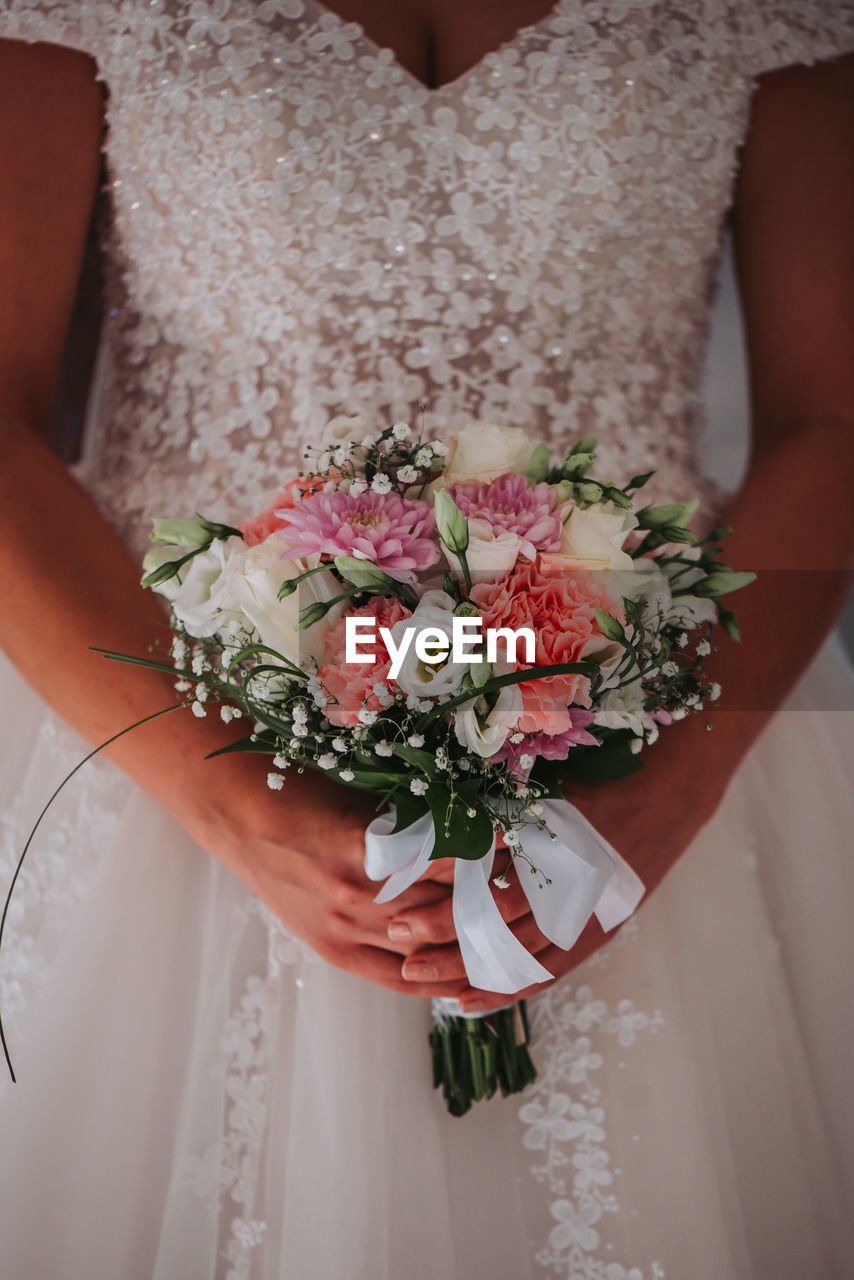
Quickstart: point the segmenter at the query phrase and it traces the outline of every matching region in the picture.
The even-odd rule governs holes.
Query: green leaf
[[[394,743],[393,750],[395,756],[419,768],[429,777],[433,777],[437,771],[434,754],[428,751],[412,747],[405,743]]]
[[[617,619],[601,610],[596,608],[595,613],[596,620],[602,632],[608,639],[616,641],[621,640],[625,637],[625,632],[623,626]]]
[[[756,579],[756,574],[752,572],[720,571],[715,571],[692,588],[694,594],[702,598],[716,597],[742,589]]]
[[[568,674],[581,674],[591,678],[598,673],[595,663],[585,662],[546,665],[539,667],[532,667],[498,676],[493,676],[478,688],[467,689],[451,698],[436,704],[419,723],[420,730],[458,706],[509,685],[546,679],[552,676]]]
[[[564,762],[566,775],[584,781],[609,781],[630,775],[644,767],[644,762],[639,753],[632,752],[629,746],[629,736],[620,735],[604,739],[600,747],[586,746],[573,747],[570,751],[568,759]]]
[[[396,821],[393,830],[393,835],[407,828],[429,811],[429,807],[426,798],[413,795],[406,785],[393,793],[389,801],[394,805]]]
[[[719,604],[718,609],[718,621],[724,631],[737,643],[741,641],[741,636],[740,629],[734,614]]]
[[[549,449],[545,442],[540,442],[533,450],[530,456],[525,474],[529,484],[533,485],[543,481],[548,473],[550,464]]]
[[[401,780],[401,775],[387,770],[373,769],[349,766],[349,771],[353,773],[353,777],[346,779],[341,777],[341,769],[348,769],[347,764],[342,764],[340,769],[323,770],[323,773],[344,785],[357,789],[374,792],[387,792],[391,789],[399,787]]]
[[[278,735],[268,730],[265,730],[252,734],[226,746],[208,753],[204,758],[211,759],[225,755],[247,753],[270,754],[276,754],[278,750]]]
[[[494,836],[492,822],[486,809],[473,793],[473,788],[466,791],[461,787],[456,798],[452,797],[446,785],[434,782],[428,789],[426,797],[434,823],[435,833],[435,842],[431,860],[452,857],[468,860],[478,860],[490,850]],[[474,816],[470,816],[469,810],[473,810]]]
[[[648,471],[648,472],[637,475],[631,479],[626,487],[629,489],[638,489],[642,487],[647,483],[654,473],[654,471]]]

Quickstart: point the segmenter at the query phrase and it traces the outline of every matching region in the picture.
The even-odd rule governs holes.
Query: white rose
[[[519,535],[505,530],[495,531],[488,521],[475,517],[468,520],[469,544],[466,553],[467,562],[473,579],[483,581],[492,580],[511,571],[521,553],[524,543]],[[462,572],[459,560],[442,542],[442,550],[455,576],[461,578]]]
[[[498,752],[519,720],[523,710],[521,693],[517,684],[501,688],[495,704],[490,710],[487,698],[483,696],[458,706],[454,714],[454,729],[457,740],[466,749],[488,759]]]
[[[574,558],[600,561],[599,568],[608,570],[631,569],[634,561],[622,548],[628,534],[637,527],[637,520],[633,513],[610,502],[602,502],[583,509],[575,505],[563,527],[563,539],[559,554]]]
[[[215,539],[207,549],[197,554],[180,573],[180,584],[172,599],[173,612],[191,635],[200,638],[212,637],[225,622],[234,617],[234,604],[229,594],[227,579],[228,565],[234,554],[244,545],[242,539],[233,536],[227,540]]]
[[[452,439],[443,482],[449,484],[469,480],[488,482],[507,472],[524,473],[533,450],[533,443],[520,428],[488,424],[474,423],[461,428]]]
[[[469,668],[469,663],[455,663],[448,658],[444,663],[429,664],[417,657],[414,634],[395,679],[399,687],[407,693],[420,698],[433,697],[449,697],[458,691],[462,678]],[[398,646],[404,642],[404,633],[409,626],[420,630],[426,627],[437,628],[447,636],[449,651],[452,644],[452,632],[455,600],[442,590],[427,590],[410,617],[399,621],[391,629],[393,640]]]
[[[300,612],[313,602],[328,600],[340,593],[340,585],[330,573],[324,571],[306,578],[295,592],[281,600],[277,598],[282,582],[296,576],[320,562],[316,555],[300,561],[286,558],[288,537],[275,533],[254,547],[241,546],[229,559],[226,569],[228,592],[234,606],[240,609],[259,637],[261,642],[297,665],[302,665],[308,655],[319,663],[323,661],[323,639],[328,628],[336,622],[343,609],[343,604],[337,605],[318,622],[303,631],[296,630]]]

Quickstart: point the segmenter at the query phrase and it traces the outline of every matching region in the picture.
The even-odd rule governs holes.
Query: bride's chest
[[[562,0],[547,18],[519,32],[449,85],[430,91],[395,57],[313,0],[214,0],[204,5],[157,0],[149,6],[130,5],[127,30],[107,57],[111,94],[108,154],[116,230],[128,268],[155,293],[165,279],[190,299],[215,276],[234,294],[261,272],[311,280],[316,292],[357,270],[417,284],[418,261],[444,253],[463,260],[534,263],[535,275],[553,275],[556,259],[609,262],[659,245],[674,262],[695,260],[699,245],[713,239],[730,194],[736,154],[745,126],[749,87],[735,76],[726,23],[697,15],[696,6],[617,0],[609,4]]]

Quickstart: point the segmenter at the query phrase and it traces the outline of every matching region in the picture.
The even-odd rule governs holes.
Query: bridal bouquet
[[[696,502],[641,506],[637,496],[650,475],[639,475],[623,487],[594,477],[595,439],[583,439],[558,459],[518,429],[476,423],[461,430],[449,446],[416,435],[402,422],[367,436],[358,418],[332,421],[325,446],[307,451],[305,471],[288,479],[270,508],[235,529],[197,517],[156,520],[143,582],[170,600],[175,633],[172,655],[180,689],[200,717],[216,704],[224,720],[248,716],[252,732],[231,749],[269,753],[268,785],[280,790],[293,766],[318,768],[340,783],[376,793],[380,815],[367,830],[365,872],[384,883],[376,901],[387,902],[412,884],[436,858],[455,858],[453,915],[468,978],[475,988],[512,994],[552,976],[520,943],[500,915],[490,886],[500,836],[541,930],[554,944],[570,949],[593,912],[607,931],[634,911],[644,887],[619,855],[562,796],[559,781],[569,776],[609,779],[639,767],[638,754],[667,725],[719,696],[701,670],[716,620],[737,639],[736,622],[719,598],[752,580],[719,561],[723,527],[699,542],[687,527]],[[479,1098],[522,1089],[533,1077],[523,1005],[481,1017],[462,1017],[454,1001],[435,1001],[432,1040],[434,1075],[455,1115]]]

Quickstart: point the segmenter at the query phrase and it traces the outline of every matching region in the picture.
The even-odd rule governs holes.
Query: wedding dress
[[[326,965],[285,932],[249,891],[108,762],[96,760],[67,788],[38,836],[12,905],[0,989],[20,1084],[5,1086],[0,1123],[0,1268],[12,1280],[261,1280],[538,1280],[841,1280],[854,1274],[854,1118],[848,1078],[854,1057],[852,887],[854,681],[830,643],[740,768],[719,811],[651,899],[603,951],[530,1003],[540,1080],[525,1093],[450,1119],[428,1076],[428,1002],[383,991]],[[516,423],[560,446],[589,431],[600,437],[600,470],[621,479],[655,466],[657,496],[701,494],[710,515],[723,499],[698,469],[699,386],[721,235],[758,73],[854,49],[854,10],[813,0],[564,0],[451,83],[429,91],[397,59],[316,0],[1,0],[0,37],[63,43],[90,53],[108,92],[102,239],[107,275],[107,319],[80,478],[128,544],[141,553],[151,516],[195,510],[231,521],[260,508],[335,413],[414,420],[420,401],[434,432],[474,419]],[[2,885],[47,794],[86,749],[5,663],[2,669]],[[91,644],[110,645],[109,618]]]

